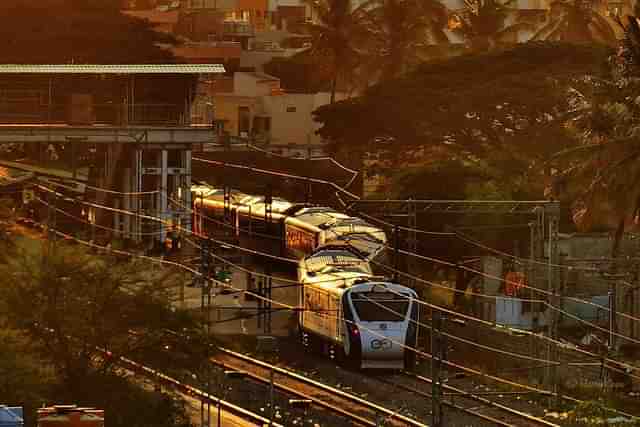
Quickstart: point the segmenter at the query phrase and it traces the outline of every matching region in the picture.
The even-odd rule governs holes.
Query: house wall
[[[237,136],[238,134],[238,112],[240,107],[249,107],[250,115],[252,117],[256,114],[258,105],[258,98],[252,97],[238,96],[234,94],[219,94],[215,96],[215,119],[225,121],[224,128],[230,135]]]
[[[234,73],[234,94],[241,96],[254,96],[252,97],[270,95],[274,90],[278,90],[280,86],[279,80],[265,74],[253,73]]]
[[[319,128],[319,124],[313,121],[312,112],[320,106],[329,103],[329,94],[284,94],[286,95],[264,97],[262,101],[264,106],[264,110],[267,115],[271,116],[271,142],[274,144],[316,144],[320,143],[320,137],[314,133]]]

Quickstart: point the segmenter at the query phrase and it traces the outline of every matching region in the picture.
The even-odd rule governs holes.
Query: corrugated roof
[[[153,74],[188,74],[221,73],[225,72],[223,64],[0,64],[0,73],[30,73],[53,74]]]

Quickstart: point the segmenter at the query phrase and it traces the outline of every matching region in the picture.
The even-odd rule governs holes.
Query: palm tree
[[[562,191],[574,197],[574,221],[579,229],[587,230],[604,226],[615,228],[612,252],[612,257],[617,257],[624,231],[638,221],[640,210],[640,99],[630,94],[637,93],[640,84],[627,82],[626,86],[618,80],[598,80],[594,82],[595,88],[593,95],[589,96],[581,116],[574,120],[570,128],[579,138],[580,143],[576,146],[558,153],[554,159],[559,172],[558,176],[563,184]]]
[[[553,40],[577,43],[591,43],[598,42],[613,45],[617,43],[616,35],[611,25],[597,10],[599,0],[553,0],[548,11],[548,22],[533,35],[532,40]]]
[[[617,21],[625,31],[625,38],[617,54],[611,58],[612,71],[610,80],[590,78],[584,92],[574,91],[573,105],[581,105],[577,109],[580,114],[573,120],[568,128],[578,136],[579,144],[556,155],[560,179],[567,186],[563,189],[577,196],[575,221],[579,228],[588,229],[604,224],[615,227],[612,254],[613,259],[618,255],[623,234],[628,227],[637,224],[640,218],[640,99],[637,95],[640,91],[640,82],[637,78],[640,73],[640,25],[636,16],[627,16],[628,24],[624,25],[619,17]]]
[[[517,0],[508,0],[503,3],[498,0],[465,0],[465,6],[461,11],[455,12],[451,15],[449,26],[453,33],[461,36],[474,51],[485,51],[494,48],[498,42],[507,41],[509,37],[523,30],[529,30],[533,28],[532,24],[517,17],[516,22],[510,25],[505,25],[510,14],[517,13],[511,6]]]
[[[315,18],[316,23],[305,24],[305,28],[312,36],[310,52],[320,66],[329,68],[332,76],[331,87],[331,103],[335,102],[335,95],[339,79],[346,77],[356,68],[360,61],[361,52],[356,48],[363,35],[362,27],[356,18],[360,15],[353,7],[351,0],[305,0],[310,7]]]
[[[367,37],[365,51],[367,52],[368,64],[367,69],[375,74],[379,74],[382,80],[390,79],[396,77],[420,61],[422,53],[428,45],[435,43],[445,43],[449,41],[444,31],[447,23],[447,11],[444,5],[438,0],[369,0],[359,11],[359,20],[364,27]]]

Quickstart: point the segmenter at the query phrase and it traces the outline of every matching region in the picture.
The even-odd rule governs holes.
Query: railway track
[[[226,369],[231,369],[246,372],[248,376],[254,380],[269,385],[271,370],[273,369],[275,388],[299,398],[311,400],[312,404],[328,410],[348,419],[356,425],[377,427],[383,419],[388,426],[413,426],[428,427],[423,423],[344,391],[313,380],[283,368],[277,367],[257,359],[219,347],[217,355],[210,359],[213,363]]]
[[[269,420],[260,415],[233,404],[176,379],[166,375],[154,369],[123,357],[120,357],[118,363],[121,366],[131,371],[134,375],[143,376],[163,385],[171,388],[187,396],[200,401],[208,402],[215,408],[218,404],[222,410],[244,420],[260,426],[269,425]],[[271,424],[275,427],[285,427],[280,424],[275,422]]]
[[[443,384],[443,405],[459,410],[499,426],[537,426],[558,427],[558,425],[520,409],[516,409],[504,403],[498,402],[482,395],[477,394],[449,384]],[[425,383],[432,386],[432,379],[409,372],[403,372],[393,380],[383,380],[396,387],[430,398],[431,394],[420,390],[419,385],[423,388]],[[487,395],[510,396],[510,392],[495,392]]]

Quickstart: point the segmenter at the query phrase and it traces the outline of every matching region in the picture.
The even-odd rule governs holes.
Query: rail
[[[443,389],[450,391],[461,398],[467,398],[492,407],[499,410],[501,412],[509,414],[510,416],[518,418],[519,422],[516,424],[505,424],[507,425],[522,426],[522,420],[526,420],[529,424],[543,425],[549,427],[558,427],[558,425],[527,413],[510,407],[456,387],[448,384],[442,384]],[[403,372],[402,375],[406,377],[411,378],[420,382],[424,382],[432,384],[432,380],[423,376],[407,372]],[[475,414],[495,420],[492,422],[498,422],[498,419],[485,414]],[[466,411],[469,411],[469,408],[462,408]],[[417,390],[413,391],[415,392],[424,393]],[[447,402],[442,403],[447,404]]]
[[[155,378],[161,381],[162,383],[167,384],[184,393],[198,398],[201,400],[206,400],[220,406],[223,410],[237,416],[260,425],[269,425],[270,421],[264,417],[205,392],[194,387],[188,384],[183,383],[175,379],[151,368],[121,356],[118,360],[123,364],[134,370],[134,372],[141,373],[149,377]],[[270,425],[277,427],[283,427],[282,425],[274,422]]]
[[[260,368],[270,370],[313,389],[318,390],[312,396],[281,384],[275,384],[276,387],[291,393],[310,400],[315,404],[330,410],[361,424],[374,427],[378,425],[376,421],[354,414],[353,408],[359,406],[375,416],[383,416],[395,425],[424,427],[428,425],[400,414],[397,412],[338,389],[308,378],[290,371],[251,357],[223,348],[218,347],[218,351],[223,354]],[[317,396],[322,395],[333,398],[334,402],[339,399],[352,404],[350,408],[338,407],[336,403],[328,403]],[[248,373],[253,377],[263,382],[269,381],[266,377]],[[214,363],[225,365],[222,361],[213,359]],[[243,369],[237,366],[231,366],[235,369]]]

